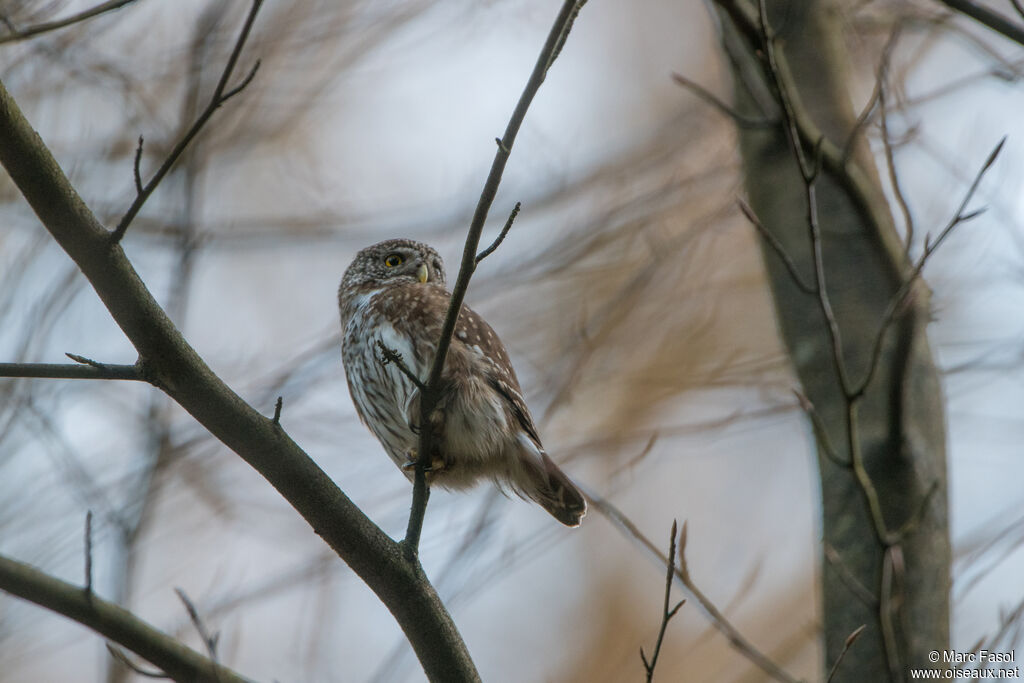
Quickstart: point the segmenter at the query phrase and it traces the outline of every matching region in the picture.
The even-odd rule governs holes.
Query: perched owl
[[[344,274],[338,293],[342,331],[342,353],[350,392],[358,414],[383,445],[390,457],[412,479],[417,456],[420,413],[418,388],[397,366],[381,363],[378,342],[400,354],[406,367],[423,383],[427,381],[449,302],[442,259],[430,246],[403,238],[381,242],[360,251]],[[431,418],[438,452],[431,454],[430,482],[451,489],[465,489],[485,477],[541,505],[560,522],[576,527],[588,507],[582,495],[544,450],[504,346],[491,327],[468,307],[462,307],[445,363],[440,401]]]

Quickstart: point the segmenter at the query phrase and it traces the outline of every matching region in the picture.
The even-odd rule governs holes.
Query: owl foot
[[[428,480],[446,468],[446,464],[443,458],[439,456],[435,456],[424,468],[424,472],[428,475]],[[414,448],[406,452],[407,461],[401,465],[401,469],[407,472],[414,471],[417,465],[418,457],[418,453]]]

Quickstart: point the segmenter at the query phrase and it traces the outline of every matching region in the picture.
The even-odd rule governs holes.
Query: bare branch
[[[93,514],[91,510],[88,510],[85,520],[84,539],[84,568],[85,584],[84,589],[86,594],[91,596],[93,592],[93,587],[92,528]]]
[[[778,257],[788,271],[793,282],[800,290],[810,295],[817,295],[816,287],[805,282],[792,258],[787,252],[779,240],[771,231],[767,230],[758,218],[753,210],[741,197],[737,202],[740,210]]]
[[[428,496],[425,472],[431,461],[433,452],[433,436],[428,420],[437,403],[441,377],[449,347],[470,280],[477,264],[477,251],[482,231],[502,178],[503,173],[519,130],[530,106],[566,39],[584,0],[564,0],[528,81],[510,118],[499,144],[469,227],[460,267],[438,343],[437,349],[420,403],[422,429],[414,478],[413,499],[403,549],[408,558],[414,558],[417,553]]]
[[[135,673],[147,678],[160,679],[170,679],[170,676],[163,672],[158,670],[151,670],[145,669],[134,662],[120,649],[113,646],[108,642],[106,646],[112,657]]]
[[[657,663],[668,623],[686,601],[681,599],[673,608],[669,608],[672,584],[675,570],[677,523],[674,519],[671,530],[665,586],[664,602],[659,630],[654,650],[649,661],[641,646],[640,653],[645,669],[647,682],[651,683]],[[684,543],[685,541],[685,521],[684,523]]]
[[[0,377],[64,379],[88,379],[150,381],[141,367],[137,364],[129,365],[89,364],[5,363],[0,363]]]
[[[412,371],[405,363],[403,357],[400,353],[384,344],[382,340],[377,339],[375,343],[381,353],[378,362],[383,366],[390,364],[395,365],[421,392],[425,391],[426,387],[423,383]]]
[[[512,226],[521,209],[521,202],[517,201],[506,222],[496,239],[485,249],[476,256],[476,265],[496,250],[504,240]]]
[[[1020,0],[1009,0],[1019,15],[1024,19],[1024,4],[1022,4]]]
[[[849,161],[856,141],[869,122],[882,93],[888,74],[893,52],[902,32],[902,24],[898,23],[891,32],[883,49],[876,72],[875,82],[872,94],[857,118],[842,148],[842,157],[844,164]]]
[[[831,683],[843,660],[850,648],[867,628],[866,624],[857,628],[847,637],[842,650],[831,668],[825,683]]]
[[[978,211],[964,213],[986,173],[997,159],[1007,138],[1003,137],[990,153],[977,173],[955,213],[933,243],[927,234],[923,250],[913,267],[889,302],[875,337],[869,362],[863,378],[849,393],[849,398],[856,399],[862,396],[873,379],[880,363],[883,346],[889,330],[904,309],[914,284],[919,277],[928,260],[935,251],[947,238],[957,226],[980,215]]]
[[[785,683],[798,683],[797,679],[789,674],[753,645],[725,616],[716,606],[696,585],[690,576],[685,558],[686,531],[687,526],[684,522],[679,541],[679,563],[675,570],[675,575],[709,618],[712,625],[725,636],[734,648],[773,679]],[[663,563],[668,563],[668,558],[664,556],[657,546],[648,539],[630,519],[608,500],[588,490],[586,494],[589,502],[623,534],[640,543],[646,550]]]
[[[673,73],[672,78],[676,83],[692,92],[700,99],[732,120],[739,128],[772,128],[778,123],[769,119],[747,116],[737,111],[697,83],[688,78],[677,73]]]
[[[252,5],[216,87],[206,108],[202,111],[189,129],[174,146],[171,151],[153,176],[137,194],[135,199],[110,236],[111,245],[120,242],[132,221],[163,179],[220,106],[247,86],[252,80],[259,65],[258,61],[238,87],[226,92],[227,84],[233,73],[241,52],[246,43],[263,0],[253,0]],[[137,151],[135,169],[137,190],[139,183],[138,163],[142,139]]]
[[[144,192],[144,188],[141,176],[141,160],[143,152],[144,137],[140,134],[138,141],[133,164],[133,173],[136,191],[137,195],[142,195]]]
[[[123,609],[92,594],[86,594],[81,588],[50,576],[28,565],[0,555],[0,589],[70,618],[115,642],[157,666],[176,680],[234,683],[243,683],[246,679],[230,669],[214,662],[184,645]]]
[[[1004,16],[986,7],[969,0],[939,0],[945,5],[967,16],[1020,45],[1024,45],[1024,28],[1014,23]],[[1015,1],[1014,6],[1020,10]]]
[[[191,622],[196,629],[207,650],[209,658],[214,662],[218,662],[217,648],[217,644],[219,640],[219,632],[210,633],[201,619],[195,606],[181,587],[175,587],[175,592],[183,604],[186,610]]]
[[[275,403],[275,408],[274,413],[272,419],[272,423],[276,426],[280,426],[280,420],[283,407],[283,396],[278,396]]]
[[[832,463],[848,469],[852,464],[840,456],[829,436],[825,425],[813,404],[807,396],[795,388],[793,391],[802,409],[811,421],[819,449]]]
[[[14,30],[9,34],[0,36],[0,44],[22,40],[52,31],[67,27],[87,20],[104,13],[119,9],[135,1],[136,0],[109,0],[91,8],[62,19],[38,24],[24,29]]]
[[[824,545],[824,554],[827,561],[836,571],[840,579],[852,593],[866,605],[877,611],[880,601],[875,595],[857,579],[849,569],[836,549],[827,542]]]
[[[903,587],[905,571],[901,546],[894,545],[886,548],[883,557],[879,616],[891,680],[899,680],[903,669],[903,663],[897,643],[895,622],[903,601]]]
[[[886,167],[891,187],[905,224],[905,248],[908,252],[912,244],[915,230],[913,216],[901,185],[895,164],[894,154],[892,142],[889,132],[888,119],[888,108],[886,103],[884,86],[880,86],[878,100],[880,115],[881,136]]]
[[[800,155],[805,147],[818,147],[822,166],[831,173],[830,178],[838,183],[848,193],[856,208],[875,225],[885,225],[890,221],[885,202],[872,181],[857,165],[848,163],[849,159],[845,151],[826,138],[800,100],[783,55],[777,54],[772,46],[773,69],[762,57],[762,67],[771,84],[777,83],[786,95],[784,101],[790,110],[784,113],[791,124],[787,126],[787,134],[796,133],[801,144]],[[725,11],[740,34],[749,45],[749,49],[762,55],[766,53],[765,40],[758,12],[751,8],[751,3],[739,0],[715,0],[716,4]],[[801,164],[802,173],[806,168]]]

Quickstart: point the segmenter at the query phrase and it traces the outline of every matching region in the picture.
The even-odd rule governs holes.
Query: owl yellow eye
[[[385,258],[384,262],[385,266],[389,267],[396,267],[400,265],[404,262],[404,258],[398,254],[390,254]]]

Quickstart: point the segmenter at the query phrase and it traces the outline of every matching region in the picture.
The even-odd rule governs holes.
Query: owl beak
[[[420,283],[426,283],[429,277],[429,272],[428,268],[426,264],[421,263],[417,269],[417,276]]]

